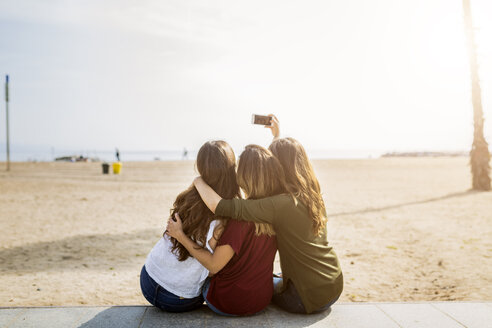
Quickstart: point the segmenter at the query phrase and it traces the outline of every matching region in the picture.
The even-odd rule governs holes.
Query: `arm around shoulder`
[[[176,221],[168,220],[166,234],[178,240],[178,242],[182,244],[194,258],[200,262],[211,274],[215,274],[221,270],[230,260],[234,256],[234,251],[231,246],[227,245],[216,246],[214,253],[212,253],[208,250],[202,247],[192,240],[183,232],[181,220],[177,214],[175,216]]]
[[[240,220],[256,222],[257,223],[266,223],[273,224],[276,216],[275,201],[276,196],[253,200],[247,199],[243,199],[221,200],[216,214],[229,217]]]
[[[217,205],[223,199],[200,177],[196,177],[193,182],[195,187],[200,195],[202,199],[209,209],[214,213],[215,213]]]

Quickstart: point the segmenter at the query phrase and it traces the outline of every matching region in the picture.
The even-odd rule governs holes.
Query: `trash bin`
[[[113,163],[113,173],[116,174],[120,174],[121,170],[122,164],[121,162],[117,162]]]
[[[110,165],[107,163],[103,163],[102,166],[103,174],[109,174],[109,169]]]

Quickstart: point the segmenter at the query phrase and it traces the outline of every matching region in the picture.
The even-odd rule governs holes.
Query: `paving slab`
[[[80,323],[79,320],[85,315],[91,315],[87,313],[88,309],[84,308],[66,307],[68,308],[58,307],[46,307],[44,308],[28,308],[7,325],[4,327],[15,328],[33,328],[42,327],[63,328],[78,327]]]
[[[444,313],[452,317],[457,321],[463,325],[469,328],[481,328],[488,327],[492,328],[492,310],[491,303],[474,303],[470,304],[456,303],[435,303],[432,305]]]
[[[22,314],[23,313],[27,312],[27,308],[14,308],[12,309],[0,311],[0,327],[6,327],[16,320],[16,318]]]
[[[160,310],[154,307],[149,307],[146,312],[141,324],[140,328],[148,328],[171,327],[204,327],[205,315],[206,312],[210,310],[204,305],[202,308],[191,312],[181,313],[168,313]]]
[[[140,326],[148,307],[142,306],[119,306],[117,307],[104,307],[92,308],[88,310],[89,317],[84,317],[83,322],[76,327],[85,328],[136,328]]]
[[[410,328],[417,327],[421,328],[430,327],[434,328],[447,327],[492,328],[492,302],[440,302],[438,303],[337,303],[329,310],[318,314],[304,315],[287,313],[274,305],[270,305],[265,311],[258,315],[247,317],[225,317],[217,315],[205,306],[195,311],[184,313],[168,313],[149,306],[71,307],[4,308],[0,308],[0,328],[30,327],[69,328],[73,327],[90,328],[106,327],[131,328],[190,327],[274,327],[285,328],[294,327],[379,328]]]
[[[342,304],[333,307],[332,312],[323,323],[328,323],[328,327],[347,328],[401,328],[393,319],[389,317],[375,304]]]
[[[264,312],[253,316],[243,317],[225,317],[218,315],[214,313],[208,312],[205,318],[204,327],[216,327],[220,328],[225,327],[236,327],[240,328],[253,327],[261,327],[259,328],[268,327],[272,327],[265,314],[268,309]]]
[[[386,304],[378,304],[377,306],[402,327],[409,328],[435,328],[439,327],[454,328],[463,328],[463,325],[451,317],[438,310],[437,308],[433,307],[431,303],[394,303],[392,304],[388,303]]]
[[[155,308],[149,308],[142,323],[141,328],[177,327],[270,327],[272,326],[265,314],[271,310],[268,308],[262,313],[254,316],[242,317],[226,317],[215,314],[204,305],[203,307],[192,312],[174,314],[161,311]]]
[[[264,314],[265,322],[269,324],[269,327],[280,327],[284,328],[297,327],[319,327],[320,322],[324,327],[329,326],[325,323],[323,323],[331,314],[333,310],[334,306],[330,309],[324,312],[310,315],[294,314],[284,311],[276,306],[272,305],[267,308]]]

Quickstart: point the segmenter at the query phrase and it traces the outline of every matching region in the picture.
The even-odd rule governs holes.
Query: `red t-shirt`
[[[261,311],[270,303],[273,292],[273,284],[272,280],[273,266],[276,250],[276,238],[264,235],[256,236],[255,231],[255,224],[248,222],[230,219],[217,245],[230,245],[235,253],[232,258],[221,271],[216,274],[211,280],[207,298],[210,303],[222,312],[239,315],[250,315]]]

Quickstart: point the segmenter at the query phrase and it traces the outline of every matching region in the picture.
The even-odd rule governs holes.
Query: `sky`
[[[49,152],[53,149],[75,151],[120,149],[130,151],[197,149],[207,140],[224,139],[239,153],[246,144],[255,143],[267,146],[272,138],[268,130],[250,123],[252,114],[276,114],[281,123],[281,135],[295,137],[309,150],[334,150],[347,153],[365,151],[466,150],[470,148],[473,131],[470,73],[465,43],[461,0],[407,0],[283,1],[87,0],[0,0],[0,75],[10,74],[10,133],[12,152],[34,148]],[[487,140],[492,143],[492,4],[489,0],[471,0],[477,40]],[[2,100],[0,108],[0,160],[5,160],[5,105]]]

